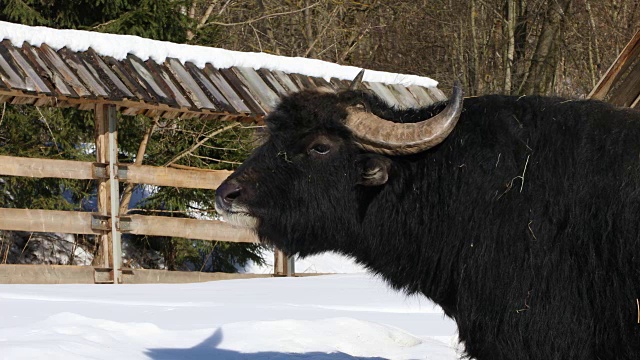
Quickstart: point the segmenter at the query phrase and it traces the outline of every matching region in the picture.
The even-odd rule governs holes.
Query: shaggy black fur
[[[422,293],[437,303],[457,322],[468,356],[483,359],[640,359],[640,327],[636,302],[640,295],[640,112],[618,109],[600,102],[538,97],[487,96],[464,99],[464,110],[455,130],[442,144],[418,155],[394,157],[365,153],[354,145],[349,130],[343,126],[346,105],[363,103],[374,112],[397,122],[415,122],[439,111],[443,104],[417,110],[396,110],[366,93],[351,91],[338,94],[303,92],[287,97],[268,118],[269,139],[227,180],[243,188],[234,200],[260,221],[256,230],[262,240],[293,254],[307,255],[329,250],[349,255],[386,279],[395,288],[411,293]],[[387,163],[388,181],[378,186],[362,186],[363,173]]]

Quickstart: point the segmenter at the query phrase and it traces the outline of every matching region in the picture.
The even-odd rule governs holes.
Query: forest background
[[[174,0],[0,0],[0,20],[23,24],[135,35],[160,40],[288,56],[306,57],[382,71],[427,76],[440,82],[439,87],[447,93],[456,78],[462,81],[466,94],[470,96],[494,93],[520,95],[541,94],[584,99],[640,26],[640,1],[536,0]],[[137,116],[121,118],[119,161],[161,166],[173,163],[211,169],[233,169],[247,156],[253,146],[253,129],[198,119],[162,121]],[[0,123],[0,154],[18,156],[92,161],[93,114],[74,109],[40,108],[31,106],[3,105]],[[248,261],[262,262],[262,247],[255,245],[210,242],[160,237],[130,237],[125,240],[125,265],[135,267],[204,271],[234,271]],[[29,234],[0,231],[0,263],[25,263],[100,264],[99,245],[92,236],[52,234]],[[92,210],[96,184],[90,181],[2,177],[0,181],[0,207],[82,210]],[[201,190],[123,186],[121,190],[121,212],[131,211],[152,215],[216,217],[213,207],[214,192]],[[132,205],[131,193],[146,193],[144,201]]]

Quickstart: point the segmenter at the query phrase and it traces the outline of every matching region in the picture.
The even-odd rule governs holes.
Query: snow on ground
[[[362,266],[358,264],[352,259],[342,255],[334,253],[322,253],[322,254],[310,256],[306,258],[295,258],[295,273],[302,274],[325,274],[329,273],[344,274],[364,273],[368,271]],[[266,250],[262,253],[266,263],[261,266],[250,261],[247,265],[239,269],[240,273],[268,274],[274,274],[274,253],[270,250]]]
[[[56,50],[66,47],[72,51],[85,51],[90,47],[99,54],[121,60],[130,53],[144,60],[151,59],[162,64],[168,58],[175,58],[184,63],[189,61],[200,67],[210,62],[215,68],[227,68],[235,66],[259,69],[279,70],[289,73],[295,73],[324,78],[328,80],[333,77],[348,80],[353,80],[361,68],[350,66],[344,66],[329,62],[306,58],[278,56],[264,53],[255,53],[231,51],[223,49],[159,41],[128,35],[119,35],[77,30],[61,30],[43,27],[33,27],[0,21],[0,40],[7,39],[15,46],[22,46],[24,41],[36,47],[44,43]],[[363,81],[380,82],[389,84],[414,85],[426,87],[436,87],[438,82],[427,77],[391,73],[371,70],[366,70]]]
[[[436,360],[457,359],[455,324],[443,315],[441,310],[422,297],[408,297],[391,290],[380,280],[365,274],[349,274],[291,278],[271,278],[221,281],[195,284],[107,285],[0,285],[0,359],[65,359],[123,359],[172,360],[176,359],[259,360],[432,359]]]

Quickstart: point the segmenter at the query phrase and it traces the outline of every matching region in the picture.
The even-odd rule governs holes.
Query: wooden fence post
[[[120,202],[119,191],[118,168],[117,162],[118,158],[117,133],[117,115],[115,105],[105,105],[105,114],[108,122],[109,150],[109,172],[111,216],[112,258],[113,280],[115,285],[122,282],[121,272],[122,256],[121,236],[119,222],[119,214]]]
[[[102,265],[106,268],[112,268],[113,284],[121,283],[121,240],[119,226],[119,184],[117,176],[117,159],[118,155],[117,138],[117,117],[115,105],[105,104],[96,104],[95,109],[96,151],[96,162],[103,164],[108,164],[109,179],[98,179],[98,214],[111,218],[111,229],[101,236],[102,256],[103,256]]]
[[[294,257],[288,257],[280,250],[276,249],[274,256],[275,257],[274,262],[274,276],[293,276],[295,272],[294,263]]]
[[[104,104],[96,104],[94,113],[96,153],[96,162],[102,164],[108,163],[108,121]],[[97,212],[101,215],[106,217],[110,215],[109,179],[101,178],[97,180]],[[110,232],[104,232],[100,237],[100,241],[102,252],[102,261],[97,265],[106,268],[110,267],[112,256],[112,241]]]

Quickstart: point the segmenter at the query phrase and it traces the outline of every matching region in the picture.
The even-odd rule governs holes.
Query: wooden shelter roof
[[[230,117],[253,120],[262,118],[278,101],[281,97],[299,90],[320,87],[328,87],[335,90],[346,89],[348,81],[332,78],[328,81],[321,77],[315,77],[275,70],[237,66],[226,68],[215,68],[210,62],[202,66],[168,57],[162,64],[151,59],[143,60],[130,52],[123,60],[100,54],[91,48],[85,51],[72,51],[66,46],[57,50],[45,43],[34,46],[26,42],[17,45],[6,38],[0,42],[0,103],[31,104],[38,106],[77,107],[81,109],[92,109],[96,103],[115,104],[121,112],[127,115],[142,114],[169,118],[180,117]],[[363,85],[388,102],[399,106],[412,107],[429,104],[446,98],[440,90],[434,87],[408,86],[370,82],[365,81]],[[127,46],[123,35],[122,46]]]
[[[603,77],[589,95],[589,98],[606,101],[618,106],[628,107],[640,109],[640,29],[622,51]]]

